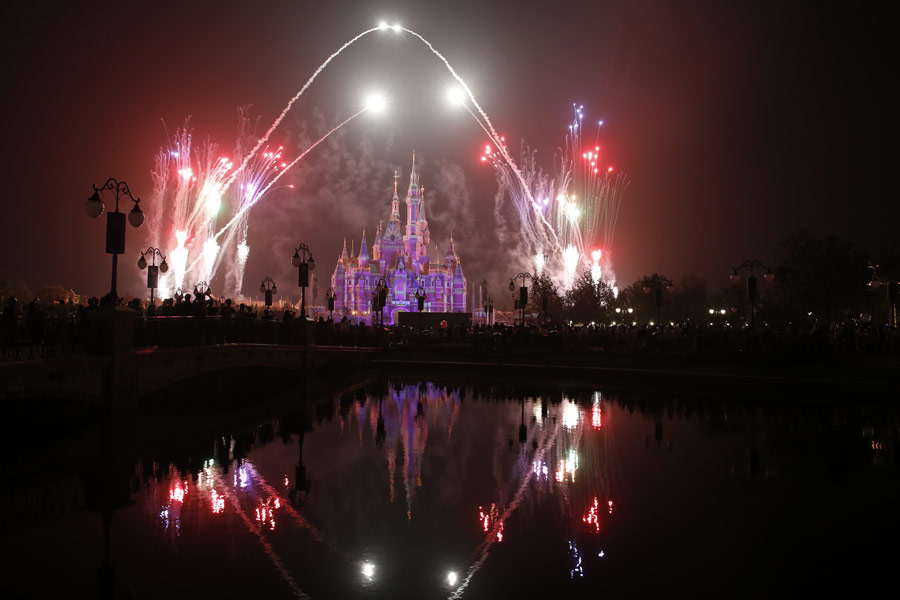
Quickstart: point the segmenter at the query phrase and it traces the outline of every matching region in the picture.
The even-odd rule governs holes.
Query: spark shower
[[[327,138],[365,112],[380,110],[383,100],[371,96],[366,106],[338,124],[290,161],[284,157],[284,149],[267,144],[281,122],[321,72],[345,50],[364,37],[379,30],[410,34],[422,42],[446,67],[462,91],[457,97],[488,137],[484,158],[496,171],[499,188],[497,202],[508,198],[513,204],[521,226],[520,263],[549,274],[562,289],[570,289],[579,266],[590,271],[595,284],[602,279],[614,284],[610,256],[616,219],[628,179],[599,164],[600,145],[585,149],[582,109],[577,106],[557,172],[551,176],[536,165],[533,151],[524,149],[519,166],[466,83],[447,60],[424,36],[399,25],[382,23],[351,38],[322,63],[258,140],[252,133],[247,112],[239,111],[239,130],[232,160],[222,155],[217,144],[208,141],[196,148],[187,122],[156,156],[153,173],[153,243],[168,249],[173,271],[160,281],[161,296],[185,288],[185,281],[210,281],[224,272],[224,293],[241,298],[245,266],[250,250],[248,239],[251,209],[271,192],[285,186],[274,187],[287,172]]]

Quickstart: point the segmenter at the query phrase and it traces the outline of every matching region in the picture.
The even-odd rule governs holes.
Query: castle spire
[[[346,237],[344,237],[343,244],[343,248],[340,260],[349,260],[349,258],[346,245]]]
[[[427,220],[425,214],[425,186],[423,185],[420,189],[420,201],[418,219],[416,220],[426,222]]]
[[[399,207],[398,184],[399,173],[396,169],[394,172],[394,193],[392,199],[390,221],[400,222]]]
[[[418,183],[418,176],[416,170],[415,151],[413,151],[412,166],[410,176],[410,189],[417,187]]]
[[[361,247],[359,255],[360,266],[363,266],[363,263],[369,259],[368,254],[366,236],[364,227],[362,235]]]

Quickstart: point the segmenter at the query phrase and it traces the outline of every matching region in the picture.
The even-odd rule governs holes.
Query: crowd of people
[[[167,319],[139,319],[138,331],[149,332],[135,340],[152,339],[153,345],[204,343],[252,342],[261,343],[312,343],[324,345],[407,347],[460,344],[481,348],[533,348],[689,354],[753,351],[804,353],[890,354],[899,351],[896,330],[887,326],[858,321],[827,324],[814,319],[777,327],[758,322],[754,328],[744,321],[697,325],[690,322],[663,326],[644,324],[592,324],[583,326],[561,323],[528,322],[524,325],[474,323],[468,326],[442,326],[430,328],[371,325],[361,319],[316,311],[311,319],[300,319],[292,306],[276,308],[215,298],[208,294],[198,293],[163,299],[157,306],[134,299],[119,304],[134,311],[136,317],[203,317],[199,320],[171,322]],[[90,312],[103,308],[103,300],[93,297],[84,302],[42,302],[37,297],[22,306],[14,296],[4,302],[0,340],[5,346],[27,343],[31,344],[76,343],[90,336]]]

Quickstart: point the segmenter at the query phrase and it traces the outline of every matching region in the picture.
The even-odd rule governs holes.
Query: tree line
[[[537,319],[585,325],[621,323],[643,325],[659,321],[663,324],[737,325],[750,320],[752,309],[757,323],[781,327],[817,322],[826,324],[855,322],[879,324],[888,322],[888,282],[900,282],[900,255],[893,249],[872,254],[856,244],[831,235],[820,237],[805,230],[797,230],[779,240],[770,266],[774,279],[764,280],[765,269],[756,269],[757,292],[752,303],[748,293],[747,272],[741,272],[739,281],[729,281],[728,276],[731,265],[723,273],[724,286],[714,288],[696,273],[686,273],[669,281],[657,273],[647,274],[615,294],[607,282],[594,283],[588,270],[578,275],[572,289],[563,294],[546,274],[536,277],[531,286],[526,315],[538,315]],[[869,286],[874,274],[869,264],[876,265],[881,287]]]

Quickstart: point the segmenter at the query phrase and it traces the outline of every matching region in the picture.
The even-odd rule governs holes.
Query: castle
[[[406,196],[406,216],[405,235],[401,229],[399,201],[397,189],[398,173],[394,173],[394,191],[389,219],[386,226],[381,221],[377,227],[370,258],[364,229],[358,255],[354,256],[353,246],[349,255],[345,237],[342,253],[337,262],[331,284],[334,291],[334,309],[338,315],[354,316],[363,321],[371,321],[373,314],[373,298],[379,283],[387,288],[387,297],[383,311],[385,324],[397,323],[397,312],[418,312],[417,292],[424,292],[426,298],[423,310],[427,312],[466,312],[466,283],[451,235],[448,249],[442,263],[429,255],[430,234],[425,214],[424,187],[420,186],[413,153],[409,187]]]

